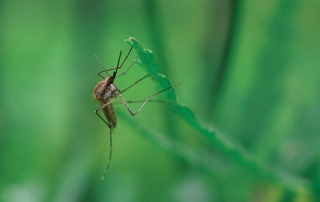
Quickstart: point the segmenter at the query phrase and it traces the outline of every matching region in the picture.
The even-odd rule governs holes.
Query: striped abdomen
[[[102,110],[103,110],[105,116],[113,129],[114,127],[115,129],[117,121],[114,109],[112,104],[110,102],[110,104],[105,106]],[[100,102],[100,105],[102,106],[105,104],[102,102]]]

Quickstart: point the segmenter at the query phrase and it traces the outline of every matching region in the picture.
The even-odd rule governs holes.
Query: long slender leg
[[[126,71],[122,72],[122,73],[117,75],[117,77],[121,76],[126,74],[137,61],[139,57],[140,56],[136,56],[130,66],[128,67]],[[112,68],[115,69],[117,68]]]
[[[95,112],[102,121],[111,129],[112,127],[108,122],[104,120],[100,114],[99,114],[97,110],[95,110]]]
[[[99,111],[106,107],[108,105],[112,103],[115,99],[114,97],[113,99],[108,102],[105,104],[104,104],[97,109],[96,108],[95,112],[105,124],[109,127],[110,133],[110,145],[109,158],[106,168],[102,177],[101,176],[101,181],[104,180],[105,176],[107,173],[111,162],[112,154],[112,132],[113,128],[111,124],[109,122],[102,118],[102,116],[97,112]]]
[[[105,177],[107,173],[111,162],[112,154],[112,128],[110,128],[110,145],[109,158],[108,163],[104,172],[103,176],[101,177],[101,181],[104,180]]]
[[[174,103],[163,100],[155,100],[151,99],[147,102],[150,103],[150,102],[154,103],[158,103],[165,104],[173,106],[175,106],[178,104],[174,104]],[[145,100],[126,100],[126,103],[141,103],[145,102]],[[123,104],[123,102],[121,101],[117,101],[119,102],[114,102],[111,104],[115,105],[119,104]]]
[[[122,102],[128,110],[132,116],[133,116],[137,115],[142,108],[152,97],[161,93],[178,85],[182,83],[177,83],[179,84],[176,84],[167,88],[163,89],[160,91],[149,96],[143,103],[138,110],[134,113],[133,112],[130,108],[127,103],[124,99],[120,93],[118,93],[118,95],[120,98]]]
[[[149,74],[147,74],[147,75],[138,80],[134,83],[126,88],[126,89],[123,90],[119,93],[122,93],[129,89],[138,83],[141,82],[141,81],[151,75]]]
[[[114,97],[113,99],[106,103],[102,105],[98,108],[95,110],[95,112],[106,125],[111,129],[112,129],[112,127],[110,123],[109,123],[104,119],[102,117],[98,112],[99,111],[106,107],[108,105],[112,103],[115,99]]]
[[[139,57],[137,56],[128,68],[123,72],[122,73],[117,75],[116,78],[120,76],[125,75],[132,67],[137,61]],[[101,73],[106,72],[108,75],[107,71],[115,70],[118,68],[109,68],[111,69],[106,69],[99,72],[98,71],[98,75],[104,79],[103,75],[101,75]],[[99,61],[101,65],[102,65],[100,61]],[[120,68],[123,66],[118,67]]]
[[[106,168],[102,177],[101,176],[101,181],[104,180],[105,177],[107,173],[111,162],[112,154],[112,129],[113,129],[111,125],[101,117],[101,116],[98,112],[99,107],[95,112],[105,124],[109,127],[110,133],[110,145],[109,158]],[[102,109],[101,107],[100,111]]]
[[[107,69],[105,68],[95,53],[94,55],[100,64],[100,66],[105,70],[103,70],[99,72],[98,71],[98,75],[102,78],[105,79],[105,77],[100,73],[106,72],[109,77],[108,71],[115,70],[116,70],[122,67],[124,63],[127,59],[131,52],[133,48],[133,47],[132,45],[128,53],[123,61],[119,67],[119,64],[122,52],[121,50],[120,53],[118,61],[117,66],[118,67]],[[118,75],[119,76],[126,74],[136,62],[138,57],[138,55],[134,60],[133,62],[126,71]]]

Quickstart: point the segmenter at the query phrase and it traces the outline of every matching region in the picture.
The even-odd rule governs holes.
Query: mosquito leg
[[[96,110],[95,111],[95,112],[105,124],[109,127],[110,131],[110,145],[109,158],[107,166],[102,177],[101,176],[101,181],[104,180],[105,176],[107,173],[111,162],[112,154],[112,127],[108,122],[104,120],[98,112],[99,108]]]
[[[97,109],[96,108],[95,112],[104,123],[109,127],[110,131],[110,147],[109,158],[107,166],[102,177],[101,176],[101,181],[104,180],[105,176],[107,173],[111,162],[112,154],[112,134],[113,126],[104,119],[103,118],[98,112],[99,111],[106,107],[108,105],[112,103],[115,99],[114,97],[113,99],[108,102],[105,104],[104,104]]]
[[[148,77],[149,76],[151,75],[149,74],[147,74],[147,75],[138,80],[134,83],[125,89],[120,92],[121,93],[125,92],[127,90],[135,85],[140,82],[144,79]]]
[[[137,61],[139,57],[140,56],[136,56],[132,63],[131,64],[125,71],[120,74],[118,74],[116,78],[120,76],[125,75],[133,66]],[[104,77],[100,74],[103,72],[112,71],[110,70],[115,70],[118,68],[113,68],[105,70],[99,72],[98,74],[100,77]],[[122,66],[119,66],[120,69]]]
[[[139,57],[137,56],[131,64],[127,69],[126,71],[122,73],[117,75],[116,78],[120,76],[125,75],[132,67],[137,61]],[[101,75],[101,73],[106,72],[108,74],[107,72],[112,70],[116,70],[118,68],[112,68],[104,70],[103,70],[99,72],[98,71],[98,75],[102,78],[105,79],[103,75]],[[118,67],[120,68],[123,66]],[[101,62],[100,64],[102,65]]]
[[[138,110],[134,113],[133,112],[130,108],[127,103],[124,99],[120,93],[118,93],[118,95],[120,98],[122,102],[128,110],[132,116],[134,116],[138,114],[139,112],[143,107],[152,97],[161,93],[176,86],[180,84],[179,82],[178,84],[176,84],[173,86],[171,86],[167,88],[163,89],[160,91],[149,96],[143,103]]]
[[[119,65],[120,60],[122,52],[121,50],[120,53],[118,61],[117,66],[118,67],[114,68],[106,69],[103,65],[95,53],[94,55],[100,64],[100,66],[105,70],[103,70],[99,72],[98,71],[98,75],[102,78],[105,79],[105,77],[100,73],[106,72],[109,77],[108,71],[115,70],[116,70],[122,67],[122,66],[127,59],[131,52],[133,48],[133,46],[131,46],[131,47],[123,62],[122,62],[120,66]],[[134,64],[137,60],[138,57],[137,56],[134,60],[134,61],[125,72],[119,75],[119,76],[124,74],[128,72],[128,71]]]
[[[137,61],[139,57],[140,56],[136,56],[132,63],[131,64],[127,69],[126,71],[122,73],[117,75],[117,77],[121,76],[126,74]],[[117,68],[112,68],[115,69]]]
[[[105,71],[102,71],[98,72],[98,75],[103,79],[105,79],[105,77],[100,73],[104,72],[108,72],[104,70]],[[108,73],[107,74],[109,77]]]
[[[170,102],[163,100],[149,100],[148,102],[160,103],[165,104],[176,106],[174,105],[177,105]],[[141,103],[145,102],[145,100],[127,100],[126,103]],[[118,104],[122,104],[124,103],[120,101],[118,102],[113,102],[114,105]]]
[[[111,129],[112,127],[107,121],[106,122],[104,118],[103,120],[103,118],[98,112],[98,110],[95,110],[95,112],[102,121]]]
[[[104,172],[103,176],[101,177],[101,181],[103,181],[107,173],[111,162],[112,154],[112,130],[110,127],[110,145],[109,158],[108,163]]]
[[[105,68],[102,64],[98,57],[95,55],[100,64],[103,68],[105,70],[103,70],[99,72],[98,71],[98,75],[102,78],[105,79],[103,75],[100,73],[106,72],[109,77],[108,71],[116,69],[115,70],[117,71],[121,66],[119,68],[119,64],[122,53],[122,51],[120,51],[119,57],[118,59],[117,66],[116,68],[106,69]]]
[[[108,105],[112,103],[115,99],[114,97],[113,99],[108,102],[105,104],[101,106],[97,109],[96,108],[95,112],[104,123],[111,129],[112,129],[112,128],[111,124],[106,121],[98,112],[99,111],[106,107]]]

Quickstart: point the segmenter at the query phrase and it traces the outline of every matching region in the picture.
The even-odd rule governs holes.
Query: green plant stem
[[[177,99],[174,89],[173,88],[166,91],[165,92],[168,101],[174,105],[173,110],[180,118],[184,119],[187,123],[198,131],[208,142],[212,147],[218,150],[230,159],[240,165],[245,167],[252,175],[265,180],[266,181],[270,181],[282,187],[287,190],[291,190],[296,193],[303,194],[311,193],[310,183],[306,180],[302,179],[282,173],[266,166],[262,162],[258,161],[246,152],[240,147],[233,144],[223,135],[207,128],[200,122],[189,108],[180,104]],[[133,38],[130,38],[125,41],[131,45],[133,45],[139,56],[139,64],[149,72],[151,76],[162,89],[166,88],[171,85],[172,86],[169,80],[166,76],[159,74],[158,67],[151,51],[142,47],[137,40]],[[159,139],[153,139],[160,147],[167,148]],[[152,134],[155,136],[160,136],[149,130],[147,134]],[[181,155],[181,151],[176,153],[177,156]]]

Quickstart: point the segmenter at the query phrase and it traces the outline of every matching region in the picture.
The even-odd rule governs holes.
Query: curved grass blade
[[[311,193],[310,182],[300,178],[282,173],[266,166],[261,162],[258,161],[246,152],[240,147],[231,143],[225,136],[206,127],[200,122],[192,111],[187,107],[178,102],[174,88],[166,91],[168,101],[172,103],[174,111],[177,115],[186,121],[189,125],[193,127],[215,148],[240,165],[244,166],[255,176],[277,184],[288,190],[292,190],[297,193]],[[139,56],[139,60],[138,64],[142,66],[146,71],[150,73],[153,80],[162,88],[166,88],[172,86],[171,83],[167,77],[159,73],[158,67],[151,50],[144,49],[137,40],[133,38],[128,38],[126,42],[133,45]]]
[[[151,74],[151,78],[156,81],[157,85],[163,89],[172,86],[171,82],[169,80],[166,76],[159,73],[158,65],[157,64],[151,50],[145,49],[143,48],[137,40],[133,38],[130,38],[126,40],[129,44],[134,46],[134,48],[137,52],[139,57],[139,59],[137,63],[142,67],[149,73]],[[165,91],[166,96],[167,94],[168,101],[172,102],[173,103],[177,103],[177,98],[174,89],[172,89]]]

